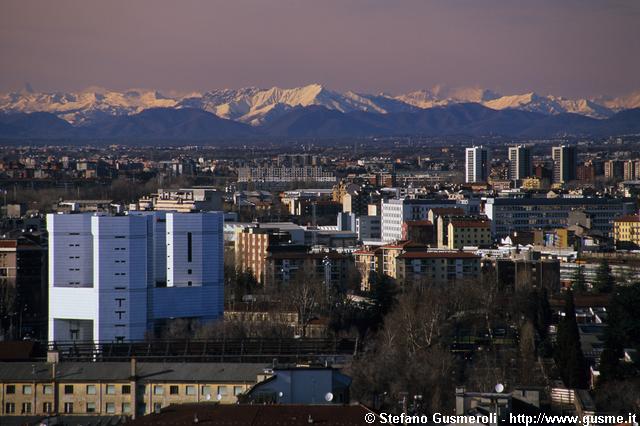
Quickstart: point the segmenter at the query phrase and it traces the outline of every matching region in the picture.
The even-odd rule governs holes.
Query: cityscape
[[[0,6],[0,57],[9,59],[0,76],[0,425],[229,425],[504,424],[637,425],[640,412],[640,152],[640,65],[635,44],[640,31],[629,23],[640,15],[638,4],[542,1],[536,10],[485,0],[487,11],[473,2],[413,1],[395,5],[360,0],[320,3],[278,1],[173,5],[162,2],[76,4],[65,0],[58,4],[8,2]],[[490,28],[531,48],[530,56],[564,66],[568,73],[536,64],[545,79],[512,63],[514,73],[497,72],[497,53],[518,54],[521,46],[504,41],[481,48],[484,56],[461,73],[439,46],[412,36],[454,35],[447,22],[458,28],[461,65],[477,41],[493,40]],[[567,57],[563,42],[543,47],[532,40],[546,37],[543,26],[566,41],[586,36],[598,56],[612,60],[578,74],[586,53],[580,45]],[[580,25],[600,20],[606,42],[572,24],[561,25],[550,16],[572,16]],[[298,21],[310,14],[333,20],[323,33]],[[383,39],[370,27],[385,15],[393,32]],[[195,60],[198,49],[220,56],[177,67],[173,58]],[[429,55],[420,58],[394,50],[402,44]],[[397,68],[378,68],[378,61],[395,61]],[[242,23],[247,27],[235,35],[224,31]],[[360,36],[377,45],[375,56]],[[349,49],[356,42],[365,59]],[[351,14],[362,21],[343,23]],[[292,30],[308,38],[290,38]]]

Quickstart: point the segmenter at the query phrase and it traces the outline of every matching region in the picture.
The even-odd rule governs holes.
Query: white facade
[[[521,145],[510,147],[509,146],[508,151],[509,167],[508,171],[510,180],[520,180],[530,176],[533,174],[531,153],[530,149]]]
[[[222,213],[183,213],[142,212],[124,216],[81,214],[64,215],[54,214],[47,215],[47,228],[49,232],[49,340],[88,340],[103,341],[143,339],[156,321],[171,318],[195,318],[204,320],[220,318],[223,310],[223,290]],[[187,262],[187,237],[192,234],[191,262]]]
[[[486,182],[489,176],[491,161],[489,150],[481,146],[477,147],[465,148],[465,182],[467,183]]]
[[[397,241],[402,239],[402,227],[405,221],[427,220],[429,210],[436,208],[459,207],[467,211],[467,205],[458,205],[456,200],[418,199],[392,199],[387,201],[382,200],[381,209],[381,231],[382,241],[387,242]]]

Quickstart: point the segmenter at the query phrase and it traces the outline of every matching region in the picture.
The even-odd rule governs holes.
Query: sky
[[[617,96],[640,89],[640,0],[179,0],[38,0],[1,0],[0,5],[0,91],[18,90],[28,82],[36,91],[66,91],[98,86],[119,90],[130,88],[194,91],[251,86],[266,87],[292,87],[317,82],[336,90],[398,93],[436,86],[491,88],[502,93],[535,92],[573,97]]]

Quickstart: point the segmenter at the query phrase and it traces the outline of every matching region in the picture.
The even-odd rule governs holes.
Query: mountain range
[[[448,88],[440,86],[399,95],[381,93],[376,95],[332,91],[318,83],[290,89],[277,88],[261,89],[255,87],[217,90],[200,93],[164,94],[158,91],[135,89],[120,92],[97,88],[90,88],[80,92],[58,93],[35,92],[30,88],[0,95],[0,138],[99,138],[107,139],[134,138],[195,139],[262,136],[327,137],[401,135],[491,134],[515,136],[592,135],[640,133],[640,91],[621,98],[575,99],[532,93],[516,95],[502,95],[490,90],[478,88]]]

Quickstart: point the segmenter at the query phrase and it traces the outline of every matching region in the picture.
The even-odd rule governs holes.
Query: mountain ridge
[[[549,114],[513,109],[494,110],[477,103],[460,103],[443,106],[382,114],[375,112],[357,110],[344,112],[318,105],[291,107],[270,121],[254,126],[219,117],[212,113],[196,108],[151,108],[135,114],[115,116],[106,115],[93,123],[73,126],[54,114],[45,112],[0,114],[0,138],[13,140],[38,139],[95,140],[116,140],[132,143],[137,140],[185,141],[190,140],[217,140],[238,138],[255,139],[266,137],[287,138],[325,138],[399,136],[446,136],[453,135],[527,137],[608,136],[626,134],[640,134],[640,108],[621,111],[606,119],[597,119],[573,113]]]
[[[406,112],[417,112],[421,110],[464,103],[475,102],[496,110],[514,109],[554,115],[566,113],[575,113],[595,118],[607,118],[622,110],[640,107],[640,91],[616,98],[572,99],[550,95],[541,95],[534,92],[519,94],[504,95],[488,89],[476,87],[464,88],[450,88],[438,86],[397,95],[381,93],[374,95],[352,91],[338,92],[317,83],[291,88],[272,87],[265,89],[254,87],[235,89],[221,89],[199,92],[167,94],[157,90],[133,89],[117,91],[94,87],[79,92],[36,92],[32,89],[0,94],[0,112],[11,113],[49,112],[74,125],[89,125],[108,116],[130,116],[151,108],[200,109],[214,114],[221,118],[232,120],[258,127],[287,113],[295,107],[321,106],[344,113],[360,111],[387,114]]]

